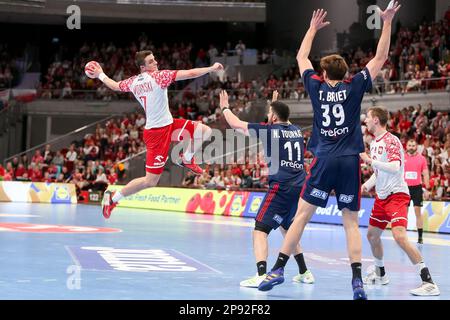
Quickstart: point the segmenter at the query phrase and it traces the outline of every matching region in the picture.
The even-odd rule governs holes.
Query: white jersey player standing
[[[146,115],[146,123],[144,131],[144,140],[147,149],[146,160],[146,176],[132,180],[119,192],[106,191],[102,203],[102,210],[105,218],[109,218],[112,211],[120,199],[138,192],[144,189],[156,186],[159,180],[168,157],[168,153],[171,142],[178,142],[185,139],[190,139],[190,146],[184,154],[180,154],[180,158],[175,160],[176,164],[187,168],[196,174],[200,174],[204,171],[196,164],[193,157],[195,153],[202,145],[201,141],[206,140],[211,136],[211,129],[204,124],[184,119],[173,119],[169,109],[167,90],[168,86],[175,81],[196,78],[211,72],[222,70],[223,66],[219,62],[210,67],[185,70],[158,70],[158,64],[152,52],[146,49],[145,51],[136,52],[135,63],[140,70],[140,74],[119,82],[114,81],[105,75],[100,65],[96,62],[91,62],[86,65],[86,72],[90,77],[100,79],[106,86],[115,91],[132,92],[145,111]],[[197,139],[201,142],[191,143],[193,139]]]
[[[379,107],[373,107],[368,110],[365,123],[369,132],[375,136],[370,146],[370,157],[365,153],[360,154],[363,161],[372,166],[374,173],[369,180],[362,185],[362,191],[368,191],[375,186],[376,196],[375,202],[371,213],[367,235],[375,261],[375,266],[371,268],[367,276],[362,280],[367,284],[373,283],[388,284],[389,280],[386,274],[383,259],[383,248],[381,240],[381,236],[387,225],[391,222],[392,233],[395,240],[416,267],[422,281],[421,286],[410,291],[411,295],[426,296],[440,295],[438,287],[433,281],[429,272],[418,249],[408,241],[407,230],[408,207],[410,201],[409,190],[404,177],[404,152],[400,140],[385,129],[388,119],[388,113],[386,109]]]

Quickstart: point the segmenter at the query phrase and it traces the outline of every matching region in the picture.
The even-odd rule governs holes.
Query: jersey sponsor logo
[[[347,127],[342,128],[326,129],[321,128],[321,134],[325,136],[326,137],[335,137],[347,134],[349,132],[349,128]]]
[[[273,220],[274,220],[279,224],[281,224],[283,220],[283,218],[277,214],[275,214],[273,218]]]
[[[368,76],[366,71],[364,70],[362,70],[361,73],[363,74],[364,78],[364,80],[367,80]]]
[[[311,192],[310,194],[311,196],[325,200],[327,199],[328,195],[328,193],[324,191],[314,188]]]
[[[284,167],[288,167],[300,170],[302,170],[304,169],[304,165],[301,163],[297,161],[293,161],[281,160],[281,166]]]
[[[341,194],[339,197],[339,202],[347,203],[348,204],[352,202],[354,198],[354,195],[349,195]]]

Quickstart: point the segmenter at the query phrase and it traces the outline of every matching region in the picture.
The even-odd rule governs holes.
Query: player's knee
[[[367,238],[369,242],[369,243],[373,244],[378,242],[380,241],[380,237],[376,234],[368,232],[367,234]]]
[[[272,227],[265,224],[261,222],[257,221],[255,222],[255,226],[254,230],[256,231],[259,231],[267,234],[268,236],[272,230]]]
[[[393,236],[395,241],[401,246],[405,245],[408,241],[407,237],[406,232],[393,232]]]

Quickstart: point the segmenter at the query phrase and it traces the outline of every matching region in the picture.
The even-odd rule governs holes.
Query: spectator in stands
[[[70,82],[66,81],[65,84],[65,85],[62,91],[62,96],[60,96],[64,99],[68,99],[73,98],[71,85]]]
[[[195,175],[190,171],[188,171],[186,177],[183,179],[182,184],[183,187],[190,187],[194,185],[195,177]]]
[[[61,151],[58,150],[52,160],[51,163],[57,166],[58,170],[58,173],[61,172],[63,166],[65,161],[63,156],[61,152]]]
[[[43,162],[48,165],[49,164],[50,164],[53,158],[53,151],[52,153],[50,144],[46,144],[45,148],[43,152]]]
[[[97,176],[92,186],[93,189],[101,191],[105,191],[108,185],[108,179],[105,173],[104,167],[100,166],[96,169],[98,170]]]
[[[39,164],[43,163],[44,161],[44,159],[41,154],[40,150],[36,150],[35,153],[35,154],[32,158],[32,163]]]
[[[243,40],[239,40],[236,46],[235,45],[235,50],[236,54],[239,58],[239,63],[242,64],[243,64],[243,57],[246,49],[246,45],[241,41]]]
[[[216,169],[215,168],[213,177],[205,184],[203,185],[206,185],[206,188],[211,189],[221,189],[225,188],[225,185],[219,169]],[[197,184],[198,185],[202,185],[201,183],[201,179],[198,179]],[[207,179],[206,176],[204,177],[205,181]],[[206,171],[206,173],[209,177],[209,175]]]
[[[250,174],[250,170],[246,169],[245,169],[243,174],[242,176],[242,180],[240,186],[242,188],[252,188],[253,186],[253,180]]]

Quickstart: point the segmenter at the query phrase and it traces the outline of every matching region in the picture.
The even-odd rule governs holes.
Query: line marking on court
[[[99,278],[95,278],[95,280],[108,280],[111,278],[103,277],[97,277]]]
[[[196,259],[189,256],[178,251],[174,249],[171,249],[181,255],[194,261],[199,264],[204,266],[209,269],[217,273],[222,274],[224,273],[207,265],[201,262]]]
[[[17,280],[18,283],[29,283],[32,281],[30,280]]]
[[[43,279],[44,282],[55,282],[58,280],[56,279]]]
[[[23,214],[16,214],[4,213],[0,213],[0,217],[18,217],[22,218],[23,216],[23,218],[30,217],[40,217],[39,215]]]
[[[433,238],[427,238],[425,239],[424,240],[424,246],[429,245],[446,246],[450,246],[450,240],[441,239]],[[380,239],[394,241],[396,240],[392,237],[384,236]],[[415,242],[410,240],[410,242],[415,243]]]
[[[72,260],[80,269],[81,271],[82,269],[81,265],[79,261],[76,257],[72,252],[69,247],[69,246],[66,245],[64,246],[66,250],[67,250],[69,254],[72,259]]]

